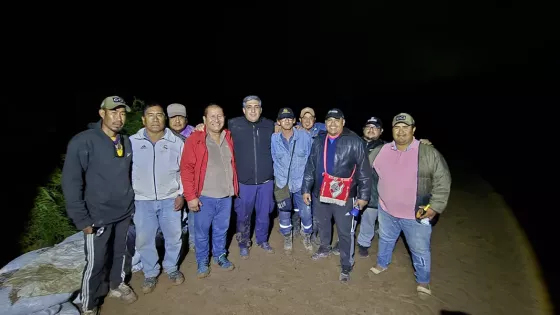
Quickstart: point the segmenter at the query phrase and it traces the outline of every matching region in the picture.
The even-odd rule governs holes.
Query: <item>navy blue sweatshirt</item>
[[[87,125],[89,129],[74,136],[69,142],[62,172],[62,187],[66,203],[67,213],[77,228],[81,230],[89,226],[99,227],[122,220],[132,215],[134,208],[134,193],[131,183],[131,173],[132,151],[130,141],[127,136],[120,135],[121,142],[124,148],[124,153],[122,157],[118,157],[113,141],[101,129],[101,121]]]
[[[271,137],[274,132],[274,122],[261,116],[257,122],[250,122],[244,116],[233,118],[228,121],[228,128],[231,132],[234,146],[234,151],[238,180],[241,184],[250,185],[260,184],[273,179],[273,162],[271,152]]]

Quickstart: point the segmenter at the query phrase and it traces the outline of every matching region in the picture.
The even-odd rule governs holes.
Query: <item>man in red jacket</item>
[[[203,278],[209,275],[209,232],[212,225],[212,255],[217,265],[227,270],[233,270],[235,266],[226,258],[226,238],[230,220],[232,204],[232,197],[238,195],[238,183],[233,150],[233,144],[230,131],[224,128],[225,118],[222,108],[215,104],[211,104],[205,108],[203,119],[204,123],[204,131],[194,131],[186,141],[183,151],[180,167],[185,200],[187,200],[189,210],[194,212],[195,232],[195,244],[196,258],[198,266],[197,273],[197,278]]]

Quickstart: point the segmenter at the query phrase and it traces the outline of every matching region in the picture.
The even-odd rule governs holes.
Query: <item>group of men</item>
[[[395,116],[392,122],[393,142],[386,143],[379,138],[384,129],[380,119],[372,117],[365,123],[361,137],[346,127],[343,111],[335,108],[328,111],[324,124],[316,121],[314,109],[308,107],[301,111],[298,124],[292,108],[281,108],[275,122],[262,116],[262,100],[254,95],[243,98],[243,115],[226,121],[222,107],[211,103],[204,109],[203,122],[195,127],[189,125],[185,106],[174,103],[165,108],[159,103],[147,103],[142,118],[144,127],[129,138],[121,132],[130,108],[121,97],[113,96],[104,99],[99,110],[100,120],[70,140],[63,169],[62,182],[68,214],[78,229],[84,230],[86,264],[83,276],[81,295],[84,314],[96,314],[103,296],[116,297],[132,304],[138,297],[126,282],[127,266],[126,235],[132,220],[136,227],[136,249],[142,259],[145,278],[141,289],[146,294],[153,291],[162,268],[174,285],[184,283],[184,276],[178,268],[182,242],[182,215],[188,212],[189,247],[195,250],[198,279],[210,275],[210,255],[217,267],[227,270],[235,269],[227,254],[226,241],[232,207],[236,214],[236,237],[241,259],[249,259],[251,244],[251,215],[256,211],[255,234],[257,247],[270,254],[275,252],[269,243],[270,214],[277,208],[279,219],[279,231],[284,236],[284,253],[291,254],[294,238],[301,236],[304,248],[311,252],[315,243],[319,248],[310,256],[314,261],[338,253],[341,265],[340,282],[348,282],[354,263],[354,243],[357,220],[362,212],[358,245],[360,257],[368,257],[377,218],[379,225],[379,245],[376,265],[370,269],[376,275],[387,270],[397,238],[403,231],[411,251],[419,295],[430,296],[430,254],[431,220],[445,209],[449,198],[451,179],[444,157],[428,142],[414,138],[416,123],[406,112]],[[161,267],[155,240],[160,229],[165,241],[165,252]],[[334,217],[339,241],[332,247],[331,221]],[[109,271],[109,284],[105,280],[105,268]]]

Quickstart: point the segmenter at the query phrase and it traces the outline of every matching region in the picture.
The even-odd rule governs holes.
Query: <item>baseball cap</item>
[[[334,109],[329,110],[326,115],[325,120],[331,118],[335,118],[337,119],[344,118],[344,114],[343,113],[340,109],[336,108],[332,108]]]
[[[300,113],[300,118],[304,116],[306,113],[310,113],[313,117],[315,117],[315,113],[313,109],[310,107],[306,107],[302,109]]]
[[[289,118],[295,118],[294,112],[293,112],[291,108],[289,108],[285,107],[287,108],[282,108],[278,113],[277,119],[280,120],[280,119]]]
[[[168,117],[180,116],[187,117],[186,108],[184,105],[178,103],[174,103],[167,106],[167,111]]]
[[[394,126],[398,123],[403,123],[410,126],[415,125],[415,122],[413,118],[410,114],[404,113],[400,113],[394,117],[392,122],[392,126]]]
[[[131,108],[125,103],[124,99],[118,96],[109,96],[104,99],[101,104],[100,108],[103,109],[114,109],[120,106],[124,106],[127,112],[131,112]]]
[[[372,116],[372,117],[368,119],[364,126],[364,127],[369,125],[373,125],[377,128],[381,129],[382,127],[382,123],[380,119]]]

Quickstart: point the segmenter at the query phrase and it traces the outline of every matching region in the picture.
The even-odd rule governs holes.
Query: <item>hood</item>
[[[101,125],[102,121],[101,119],[96,122],[92,122],[87,125],[88,127],[88,129],[101,129]]]

